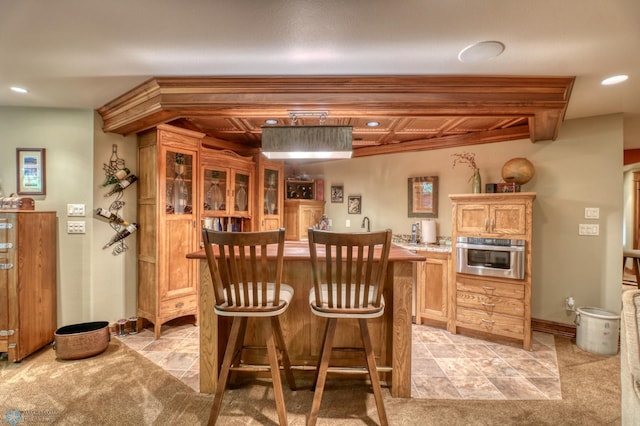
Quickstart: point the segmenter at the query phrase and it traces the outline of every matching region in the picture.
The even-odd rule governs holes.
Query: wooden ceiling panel
[[[202,132],[211,138],[219,139],[226,148],[242,150],[259,149],[262,129],[267,119],[276,119],[278,125],[353,125],[354,157],[505,141],[526,138],[532,141],[555,139],[567,108],[574,77],[460,76],[382,76],[376,77],[235,77],[226,78],[192,77],[153,78],[98,109],[104,121],[103,131],[124,134],[137,133],[163,123],[169,123]],[[326,112],[326,117],[305,114],[311,111]],[[380,122],[378,127],[367,126],[370,121]],[[292,112],[297,120],[293,124]]]

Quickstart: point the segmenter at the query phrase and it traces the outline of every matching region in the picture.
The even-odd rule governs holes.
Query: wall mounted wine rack
[[[137,224],[128,222],[123,219],[121,213],[125,203],[122,199],[124,192],[129,186],[137,181],[137,177],[126,167],[125,160],[118,156],[118,147],[113,143],[111,156],[108,162],[103,164],[103,169],[105,173],[105,180],[101,186],[104,188],[108,187],[112,188],[105,195],[105,197],[115,197],[107,209],[97,208],[95,213],[99,217],[108,221],[115,234],[103,247],[104,250],[112,246],[112,255],[116,256],[128,250],[125,239],[137,230]]]

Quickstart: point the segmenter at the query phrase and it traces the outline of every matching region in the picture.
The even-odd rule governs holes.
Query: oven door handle
[[[476,244],[460,243],[456,243],[456,248],[468,249],[489,250],[493,251],[516,252],[523,252],[525,248],[524,246],[500,246],[484,245]]]

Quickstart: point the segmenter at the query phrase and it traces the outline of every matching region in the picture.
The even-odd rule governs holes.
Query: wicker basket
[[[53,348],[56,352],[56,359],[68,360],[81,359],[97,355],[105,351],[109,344],[110,336],[107,321],[98,321],[64,326],[55,331],[55,339]]]

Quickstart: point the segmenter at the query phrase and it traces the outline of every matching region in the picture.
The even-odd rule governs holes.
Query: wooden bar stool
[[[287,418],[278,357],[278,348],[281,352],[283,368],[289,385],[293,391],[296,387],[282,333],[279,316],[286,311],[292,299],[294,291],[292,287],[281,283],[283,263],[285,229],[259,232],[219,232],[203,229],[202,233],[206,255],[211,274],[215,299],[214,313],[219,315],[233,318],[231,331],[220,370],[217,386],[209,420],[209,426],[215,424],[220,411],[224,392],[231,371],[245,370],[254,372],[267,371],[271,373],[278,416],[280,425],[287,425]],[[240,364],[248,318],[265,321],[268,328],[266,345],[269,362],[268,367]],[[267,245],[277,245],[277,257],[274,264],[267,261]]]
[[[637,287],[640,289],[640,250],[623,250],[623,276],[624,274],[624,267],[625,269],[627,259],[631,257],[633,264],[633,269],[635,273]]]
[[[369,375],[381,425],[388,425],[375,358],[368,327],[367,320],[383,315],[385,306],[382,294],[386,278],[386,273],[391,241],[391,230],[362,233],[340,233],[317,230],[310,227],[308,235],[312,268],[313,286],[310,292],[309,303],[313,314],[327,319],[323,340],[312,389],[315,389],[308,425],[312,426],[316,424],[325,384],[328,372],[346,372],[353,373],[354,369],[345,370],[344,368],[333,369],[329,367],[335,332],[338,319],[357,320],[360,328],[363,346],[367,367],[358,370]],[[323,249],[326,254],[326,262],[319,262],[317,253]]]

